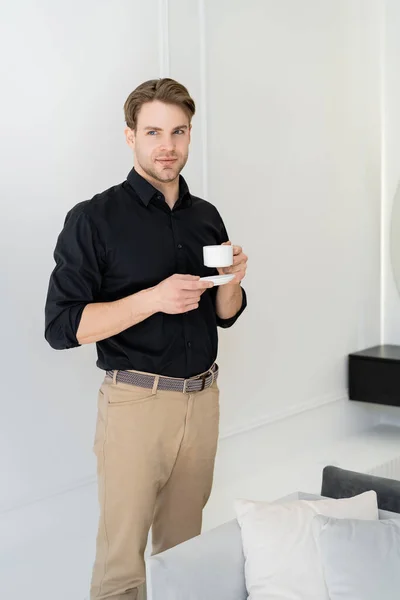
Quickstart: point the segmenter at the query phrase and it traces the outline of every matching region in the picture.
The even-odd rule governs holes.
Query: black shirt
[[[84,307],[89,303],[114,301],[156,285],[175,273],[204,276],[216,274],[216,270],[203,266],[203,246],[222,243],[228,240],[226,229],[216,207],[191,194],[184,179],[180,177],[179,198],[172,211],[168,206],[163,195],[133,169],[124,182],[76,206],[68,213],[54,253],[56,266],[51,276],[45,311],[45,338],[54,349],[65,349],[79,346],[76,335]],[[198,309],[184,314],[173,315],[158,313],[118,334],[97,343],[98,367],[105,370],[136,370],[174,377],[189,377],[206,371],[216,359],[218,342],[217,326],[230,327],[247,305],[244,289],[242,306],[236,317],[222,321],[215,313],[215,298],[218,287],[206,291],[202,296]]]

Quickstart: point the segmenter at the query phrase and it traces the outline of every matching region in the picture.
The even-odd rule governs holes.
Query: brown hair
[[[161,78],[147,81],[138,86],[129,96],[124,105],[125,120],[128,127],[136,131],[138,114],[143,104],[156,100],[166,103],[180,106],[187,114],[190,121],[195,113],[195,103],[185,86],[170,78]]]

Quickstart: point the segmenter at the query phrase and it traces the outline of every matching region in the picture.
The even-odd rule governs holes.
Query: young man
[[[217,355],[217,326],[230,327],[246,307],[246,296],[240,284],[246,272],[247,258],[240,247],[234,245],[234,265],[219,272],[234,274],[234,279],[227,285],[215,287],[199,278],[216,272],[203,266],[203,246],[230,243],[222,220],[214,205],[192,195],[180,173],[187,161],[195,104],[185,87],[170,78],[145,82],[132,92],[125,103],[126,141],[133,151],[135,167],[124,182],[76,206],[68,214],[55,251],[56,266],[51,276],[46,307],[46,338],[54,349],[64,349],[90,343],[97,343],[98,366],[107,373],[99,393],[97,425],[94,446],[98,467],[100,518],[90,600],[134,600],[145,578],[144,553],[149,530],[152,525],[153,553],[158,553],[200,534],[203,510],[211,491],[219,421],[219,401]]]

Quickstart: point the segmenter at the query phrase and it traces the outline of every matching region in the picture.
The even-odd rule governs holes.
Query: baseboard
[[[62,495],[74,492],[79,489],[96,483],[96,475],[90,475],[90,476],[70,482],[70,483],[55,489],[49,492],[26,498],[23,498],[12,505],[0,506],[0,517],[5,514],[13,511],[20,510],[38,503],[45,502]]]
[[[343,401],[347,401],[348,398],[347,391],[342,391],[325,395],[307,402],[300,403],[282,411],[277,411],[254,420],[242,426],[232,428],[227,430],[226,432],[222,431],[220,438],[222,440],[265,426],[281,421],[311,410],[317,409],[332,403]]]
[[[314,410],[333,403],[347,400],[347,392],[343,391],[338,393],[328,394],[304,403],[300,403],[285,410],[274,413],[270,413],[258,419],[252,421],[242,426],[230,429],[222,433],[220,437],[221,441],[243,433],[247,433],[258,428],[272,424],[308,411]],[[79,480],[73,481],[50,492],[47,491],[42,494],[38,494],[34,497],[22,499],[11,506],[0,506],[0,516],[9,512],[22,509],[31,505],[47,501],[61,495],[73,492],[83,487],[96,484],[96,475],[94,474]]]

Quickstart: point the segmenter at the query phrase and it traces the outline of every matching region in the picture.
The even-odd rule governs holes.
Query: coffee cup
[[[211,245],[209,246],[204,246],[203,251],[204,265],[211,268],[219,268],[228,267],[233,265],[233,245]]]

